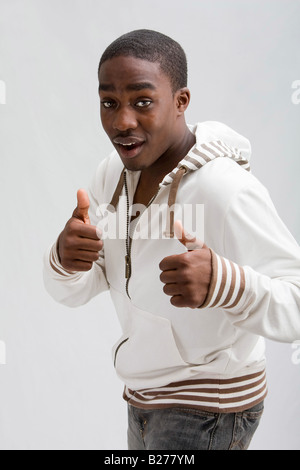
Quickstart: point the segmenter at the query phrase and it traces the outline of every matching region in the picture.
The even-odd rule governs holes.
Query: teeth
[[[128,144],[121,144],[119,145],[126,146],[132,146],[136,144],[134,143],[130,143]]]

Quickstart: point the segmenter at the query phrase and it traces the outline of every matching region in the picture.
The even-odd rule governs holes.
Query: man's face
[[[101,105],[101,119],[103,127],[119,154],[124,166],[131,170],[141,170],[149,167],[171,148],[176,146],[176,142],[179,136],[176,128],[178,113],[176,103],[176,97],[173,93],[170,81],[166,74],[162,72],[159,63],[154,63],[132,57],[121,56],[105,61],[100,68],[99,77],[99,90]]]

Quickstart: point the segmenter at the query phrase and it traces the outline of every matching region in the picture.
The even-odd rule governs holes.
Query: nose
[[[118,108],[115,113],[113,125],[114,129],[123,132],[132,129],[136,129],[138,125],[134,110],[129,106],[124,106],[119,108]]]

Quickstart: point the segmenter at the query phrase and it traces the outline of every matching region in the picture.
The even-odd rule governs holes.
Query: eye
[[[114,102],[111,100],[102,100],[101,102],[102,106],[106,109],[109,109],[113,107],[114,106]]]
[[[152,102],[151,100],[142,100],[138,101],[135,105],[136,107],[141,108],[146,108],[150,106]]]

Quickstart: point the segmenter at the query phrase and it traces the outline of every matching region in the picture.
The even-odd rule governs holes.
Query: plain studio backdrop
[[[1,283],[0,352],[6,350],[6,365],[0,365],[0,448],[5,450],[102,449],[126,449],[127,411],[122,396],[123,385],[114,374],[110,348],[119,339],[120,329],[108,292],[79,309],[69,309],[54,302],[45,291],[42,279],[42,260],[45,249],[55,241],[76,206],[76,189],[88,186],[98,164],[113,149],[101,127],[97,89],[97,67],[102,52],[115,38],[128,31],[141,28],[154,29],[169,35],[181,43],[187,54],[189,63],[189,85],[193,98],[186,117],[189,123],[210,120],[222,121],[250,139],[252,146],[252,171],[267,187],[281,217],[299,244],[300,96],[296,88],[300,83],[300,0],[150,0],[0,0],[0,93]],[[262,421],[250,449],[300,449],[300,356],[295,345],[267,342],[269,392]]]

